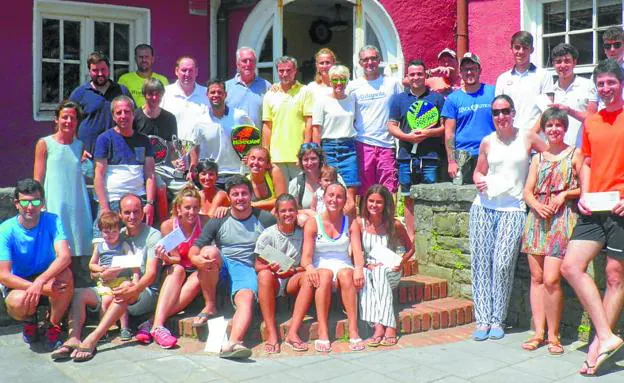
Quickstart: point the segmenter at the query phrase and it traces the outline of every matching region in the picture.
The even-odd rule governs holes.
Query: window
[[[88,71],[86,63],[89,53],[100,50],[110,58],[110,77],[115,80],[130,70],[130,63],[134,61],[134,46],[140,42],[149,42],[149,10],[138,8],[43,0],[35,1],[34,14],[33,75],[33,111],[35,120],[51,120],[55,109],[59,102],[68,97],[73,89],[88,79]]]
[[[605,58],[602,46],[602,34],[609,26],[622,26],[624,12],[621,0],[561,0],[559,1],[540,2],[541,10],[537,10],[537,19],[542,21],[538,25],[538,40],[541,63],[544,67],[551,68],[550,55],[551,50],[559,43],[566,42],[575,46],[579,51],[579,58],[577,63],[578,73],[590,73],[597,62]]]

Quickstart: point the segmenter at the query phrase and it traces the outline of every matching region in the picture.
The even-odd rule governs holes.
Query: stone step
[[[448,291],[448,284],[446,280],[439,278],[416,274],[417,275],[406,276],[402,277],[398,287],[398,296],[400,304],[417,303],[434,300],[447,297]]]

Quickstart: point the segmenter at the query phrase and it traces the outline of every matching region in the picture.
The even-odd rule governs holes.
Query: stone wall
[[[415,202],[414,210],[416,233],[415,237],[416,249],[416,257],[419,263],[419,272],[423,274],[448,279],[449,295],[466,298],[472,298],[470,255],[468,236],[468,212],[477,192],[473,185],[457,186],[450,183],[413,186],[411,192]],[[529,296],[530,274],[526,255],[520,254],[517,262],[510,305],[508,311],[507,324],[518,327],[527,328],[531,327],[531,316]],[[565,295],[563,320],[561,333],[563,337],[571,339],[587,339],[590,329],[588,316],[583,310],[571,287],[564,280],[562,283]],[[604,255],[600,255],[590,267],[590,272],[604,270]],[[600,271],[596,277],[600,286],[604,286],[604,273]],[[618,328],[622,328],[622,321],[620,321]]]

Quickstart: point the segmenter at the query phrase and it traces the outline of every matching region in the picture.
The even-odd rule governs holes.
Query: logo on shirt
[[[459,108],[458,107],[458,112],[461,113],[472,112],[470,111],[475,112],[481,109],[491,108],[490,107],[492,106],[488,103],[483,103],[485,104],[473,104],[469,106],[463,106]]]

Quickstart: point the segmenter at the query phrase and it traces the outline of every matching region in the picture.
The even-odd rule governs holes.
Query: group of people
[[[331,349],[326,321],[333,287],[339,287],[347,316],[351,349],[396,343],[396,319],[391,309],[392,291],[400,279],[399,267],[386,268],[368,255],[379,245],[400,253],[404,261],[413,255],[414,223],[411,185],[452,179],[455,184],[474,183],[478,193],[469,214],[477,340],[502,338],[518,251],[528,254],[531,271],[531,301],[536,334],[522,346],[529,351],[548,343],[551,354],[564,353],[558,338],[562,303],[560,276],[567,278],[593,319],[597,334],[582,372],[593,375],[623,342],[610,331],[621,311],[622,266],[619,242],[621,204],[610,213],[593,212],[585,197],[597,192],[620,191],[624,186],[616,152],[622,116],[623,31],[610,27],[602,36],[607,59],[596,67],[592,81],[574,74],[579,51],[567,42],[555,46],[550,54],[558,79],[529,62],[534,38],[524,30],[513,34],[509,45],[516,64],[491,86],[480,82],[481,60],[469,51],[460,58],[448,47],[438,54],[438,67],[429,69],[422,60],[409,61],[403,81],[380,74],[380,49],[367,44],[358,53],[363,76],[350,82],[351,73],[327,47],[315,54],[316,77],[308,86],[297,81],[297,60],[286,55],[275,62],[279,82],[273,85],[256,74],[256,52],[244,46],[236,51],[237,74],[230,81],[210,80],[205,87],[197,83],[198,65],[194,57],[182,56],[176,61],[174,83],[153,72],[154,48],[142,43],[135,48],[137,70],[111,81],[107,56],[93,51],[88,60],[90,80],[76,89],[56,110],[55,132],[36,143],[34,178],[19,182],[14,195],[18,216],[0,225],[0,278],[10,315],[25,322],[24,339],[29,343],[39,335],[33,315],[42,295],[48,296],[52,307],[45,339],[55,358],[91,359],[98,339],[121,317],[122,339],[133,337],[125,315],[155,314],[134,334],[137,340],[172,348],[177,341],[164,326],[166,319],[185,308],[201,290],[206,304],[193,323],[200,327],[216,314],[216,292],[226,280],[236,309],[229,344],[222,349],[225,357],[249,357],[249,350],[241,344],[251,321],[253,301],[258,300],[269,332],[266,352],[279,352],[274,300],[275,294],[297,295],[286,344],[300,351],[308,348],[297,332],[313,298],[316,303],[320,330],[314,348],[325,353]],[[164,161],[189,181],[174,197],[169,215],[167,185],[171,180],[154,161],[158,154],[148,135],[165,141],[169,157]],[[603,307],[594,284],[585,272],[586,266],[606,243],[608,286]],[[241,158],[232,145],[232,128],[249,124],[261,130],[261,145],[254,146]],[[261,261],[267,245],[296,260],[289,271]],[[96,331],[81,341],[86,308],[104,312]],[[129,253],[142,256],[141,267],[123,271],[111,264],[113,257]],[[75,274],[86,269],[98,286],[74,290],[69,265]],[[160,238],[179,229],[187,240],[168,252],[159,243]],[[361,318],[374,325],[374,337],[363,343],[357,332],[358,310]],[[399,191],[405,202],[405,226],[395,219],[394,193]],[[71,303],[68,341],[59,343],[60,322]],[[94,193],[91,197],[86,186],[92,178]],[[92,215],[91,198],[95,198],[97,213]],[[160,222],[160,231],[149,226]]]

